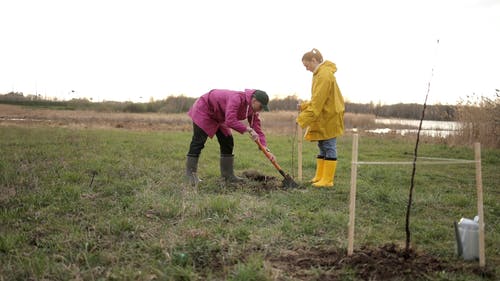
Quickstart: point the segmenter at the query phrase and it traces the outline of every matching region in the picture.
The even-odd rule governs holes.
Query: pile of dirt
[[[259,192],[265,191],[280,190],[286,190],[298,188],[304,188],[298,185],[291,186],[291,180],[295,185],[295,181],[290,177],[289,179],[279,178],[274,176],[270,176],[266,175],[254,170],[247,170],[243,172],[243,176],[248,180],[242,184],[241,183],[239,187],[253,190]]]
[[[248,179],[248,182],[243,183],[244,187],[242,188],[249,188],[255,191],[265,191],[278,190],[283,188],[282,182],[273,176],[268,176],[259,172],[255,170],[247,170],[243,172],[243,176]]]
[[[357,273],[364,279],[375,277],[379,280],[385,280],[400,276],[405,276],[411,279],[426,277],[428,273],[443,271],[456,271],[457,269],[445,263],[430,255],[416,252],[410,249],[408,252],[399,248],[393,244],[389,244],[381,247],[372,249],[365,247],[361,249],[349,257],[345,259],[345,262],[356,269]]]
[[[363,247],[356,251],[350,256],[346,255],[345,250],[339,249],[324,249],[320,248],[291,250],[283,251],[277,256],[271,256],[267,258],[272,267],[284,273],[288,276],[302,280],[342,280],[347,271],[353,271],[357,278],[364,280],[414,280],[427,279],[435,273],[440,272],[469,272],[486,278],[493,279],[495,274],[490,270],[479,269],[478,265],[474,266],[464,266],[464,264],[452,264],[438,259],[431,255],[411,250],[407,252],[394,244],[387,244],[376,248]],[[312,269],[321,269],[320,271]]]

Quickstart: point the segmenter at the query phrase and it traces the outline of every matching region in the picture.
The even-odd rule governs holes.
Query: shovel
[[[256,139],[255,141],[259,148],[271,162],[274,166],[284,178],[282,182],[283,186],[287,188],[295,188],[300,186],[292,179],[290,175],[289,175],[284,172],[276,161],[277,160],[272,159],[271,155],[261,143],[259,139]]]

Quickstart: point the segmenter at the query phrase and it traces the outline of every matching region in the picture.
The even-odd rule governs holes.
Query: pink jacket
[[[261,127],[261,122],[259,118],[258,112],[254,112],[251,105],[251,99],[255,90],[250,89],[246,89],[242,92],[238,91],[214,89],[198,98],[187,114],[192,118],[193,122],[201,128],[211,139],[215,134],[219,128],[225,136],[230,136],[232,129],[242,134],[246,132],[247,126],[240,121],[247,119],[250,126],[259,136],[260,142],[266,147],[266,139]]]

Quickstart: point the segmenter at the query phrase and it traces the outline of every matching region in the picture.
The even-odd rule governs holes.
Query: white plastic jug
[[[457,249],[457,254],[463,257],[464,260],[473,260],[479,258],[479,234],[478,236],[479,228],[478,217],[476,216],[474,220],[463,218],[455,225],[456,229]]]

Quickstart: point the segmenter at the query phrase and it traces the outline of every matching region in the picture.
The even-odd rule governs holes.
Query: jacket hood
[[[325,69],[330,72],[335,73],[337,71],[337,67],[336,66],[333,62],[326,60],[316,69],[315,74],[321,69]]]

